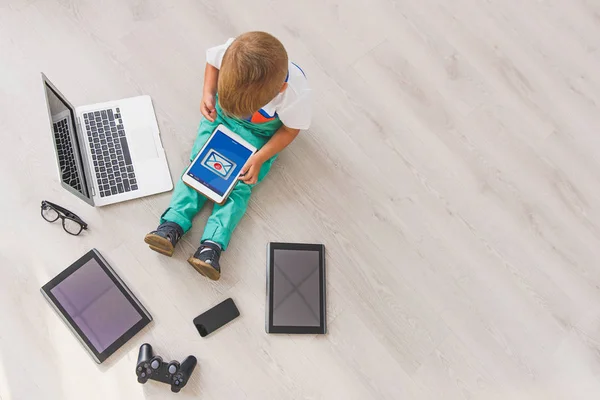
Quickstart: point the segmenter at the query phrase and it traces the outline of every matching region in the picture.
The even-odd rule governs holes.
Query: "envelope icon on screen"
[[[225,157],[221,154],[216,151],[211,149],[204,158],[202,162],[202,165],[215,174],[224,179],[228,179],[235,168],[236,164]]]

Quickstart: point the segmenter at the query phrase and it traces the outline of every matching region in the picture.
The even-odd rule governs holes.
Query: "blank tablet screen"
[[[316,250],[307,250],[273,249],[273,296],[272,300],[273,310],[272,322],[273,326],[319,327],[321,323],[321,312],[320,257],[320,252]]]
[[[101,353],[142,320],[142,316],[134,307],[129,300],[102,268],[95,258],[91,258],[78,269],[55,286],[50,291],[69,317],[73,321],[96,350]]]

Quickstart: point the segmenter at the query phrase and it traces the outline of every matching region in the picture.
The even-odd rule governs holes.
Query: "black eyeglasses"
[[[62,220],[62,225],[65,231],[70,234],[76,236],[80,234],[82,230],[87,230],[87,224],[75,214],[65,208],[44,200],[41,204],[41,214],[44,219],[49,222],[54,222],[61,218]]]

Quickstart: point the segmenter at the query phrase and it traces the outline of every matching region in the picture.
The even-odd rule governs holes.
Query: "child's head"
[[[219,73],[218,86],[219,103],[223,111],[227,114],[240,118],[248,117],[272,100],[283,89],[288,70],[288,58],[286,50],[280,41],[270,34],[263,32],[248,32],[237,37],[228,48],[224,55]]]

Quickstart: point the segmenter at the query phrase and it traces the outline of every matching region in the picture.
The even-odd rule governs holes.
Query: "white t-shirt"
[[[289,62],[289,73],[286,90],[278,95],[251,117],[250,121],[256,123],[262,123],[273,120],[277,115],[285,126],[295,129],[308,129],[310,125],[312,116],[311,97],[311,90],[305,75],[301,68],[292,62]],[[225,44],[208,49],[206,53],[207,62],[218,69],[220,69],[225,52],[234,40],[233,38],[228,40]]]

